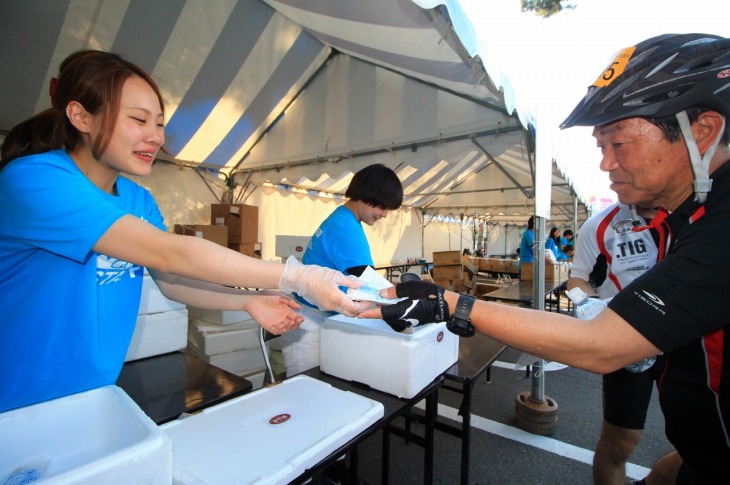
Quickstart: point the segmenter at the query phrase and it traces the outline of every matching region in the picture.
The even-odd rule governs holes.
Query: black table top
[[[252,382],[182,352],[173,352],[125,363],[116,384],[125,391],[154,422],[159,425],[178,418],[181,414],[195,412],[235,397],[246,394],[252,390]]]
[[[466,338],[462,337],[459,338],[459,354],[457,362],[444,372],[444,377],[448,380],[463,382],[477,379],[480,375],[486,371],[506,348],[506,345],[480,333],[476,333],[473,337]]]

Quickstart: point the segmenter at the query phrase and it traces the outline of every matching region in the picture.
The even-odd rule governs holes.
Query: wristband
[[[470,317],[475,298],[474,296],[460,294],[451,319],[447,324],[447,329],[457,335],[464,337],[472,337],[475,333],[475,329],[471,323]]]

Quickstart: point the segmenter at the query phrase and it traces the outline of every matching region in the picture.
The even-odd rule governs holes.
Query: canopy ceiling
[[[423,9],[410,0],[157,0],[104,1],[100,0],[26,0],[22,2],[2,2],[0,9],[0,59],[4,68],[0,74],[0,130],[5,134],[14,124],[49,106],[48,84],[62,59],[75,49],[94,48],[117,52],[151,72],[161,87],[167,108],[166,147],[171,156],[161,155],[161,161],[220,172],[229,182],[232,197],[243,199],[265,183],[322,193],[342,194],[355,170],[372,163],[383,163],[396,170],[404,184],[407,205],[431,211],[528,215],[533,208],[534,136],[512,112],[510,87],[493,84],[502,75],[487,72],[479,58],[471,58],[454,32],[450,19],[455,6]],[[573,219],[571,190],[561,173],[553,166],[553,220]]]

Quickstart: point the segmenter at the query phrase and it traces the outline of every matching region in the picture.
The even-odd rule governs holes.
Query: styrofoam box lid
[[[145,269],[143,278],[142,291],[140,300],[140,304],[138,314],[151,314],[186,308],[184,304],[171,300],[164,296],[152,277]]]
[[[34,476],[39,482],[56,484],[87,483],[122,484],[129,483],[172,483],[172,453],[170,440],[119,387],[111,385],[5,412],[0,415],[0,483],[30,483]]]
[[[259,325],[253,320],[224,326],[210,323],[197,319],[193,319],[189,321],[188,330],[188,339],[195,344],[198,349],[202,351],[205,355],[210,355],[239,350],[260,347],[259,337],[260,329]]]
[[[298,376],[286,380],[276,386],[262,389],[210,408],[190,417],[162,425],[161,429],[171,438],[173,445],[173,476],[177,484],[198,484],[288,483],[379,420],[384,413],[382,404],[359,395],[334,388],[328,384],[306,376]]]
[[[242,322],[252,320],[251,315],[245,311],[200,309],[202,308],[187,306],[189,317],[207,321],[205,322],[221,325],[228,325]]]

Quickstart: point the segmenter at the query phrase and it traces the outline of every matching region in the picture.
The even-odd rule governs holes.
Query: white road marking
[[[520,429],[472,414],[471,419],[471,427],[480,430],[561,456],[592,466],[594,452],[586,449],[545,436],[533,434]],[[646,477],[651,470],[642,466],[627,462],[626,467],[626,478],[635,480]],[[457,409],[442,404],[438,404],[438,414],[443,417],[461,423],[462,419]],[[422,400],[416,406],[425,409],[425,404]]]

